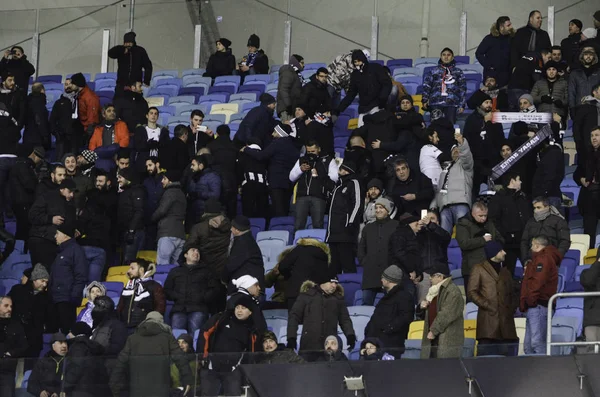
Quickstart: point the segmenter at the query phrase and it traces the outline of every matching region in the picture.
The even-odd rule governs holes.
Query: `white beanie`
[[[258,279],[249,275],[245,275],[237,279],[233,279],[232,281],[233,285],[237,288],[242,288],[247,289],[254,285],[258,283]]]
[[[588,39],[591,39],[596,38],[597,34],[597,30],[594,28],[590,27],[583,30],[582,34]]]

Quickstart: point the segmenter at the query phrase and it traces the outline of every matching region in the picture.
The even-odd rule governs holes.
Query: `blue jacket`
[[[494,24],[490,30],[490,34],[484,37],[477,49],[475,54],[478,61],[484,68],[484,77],[490,72],[494,71],[496,75],[496,79],[498,87],[502,87],[507,85],[509,81],[511,73],[511,35],[501,35]]]
[[[279,189],[289,189],[292,185],[289,179],[289,174],[299,157],[300,151],[291,137],[286,137],[275,139],[263,150],[258,150],[246,148],[243,152],[255,159],[261,161],[268,162],[267,175],[268,184],[270,188]]]
[[[88,279],[88,273],[89,265],[84,252],[82,248],[77,244],[76,240],[73,238],[59,245],[57,255],[51,267],[52,271],[50,279],[50,292],[54,303],[69,302],[79,305],[83,297],[83,291]]]
[[[210,198],[220,199],[222,183],[221,178],[216,172],[209,168],[208,168],[196,174],[190,179],[187,190],[189,202],[193,216],[194,224],[199,223],[204,212],[205,202]]]
[[[465,108],[466,98],[466,82],[463,71],[457,67],[454,60],[445,67],[440,60],[437,67],[425,76],[423,84],[423,88],[422,103],[428,103],[429,107],[434,106],[443,106],[450,107]],[[447,75],[448,69],[451,77],[446,76],[446,80],[445,89],[447,96],[442,95],[443,86],[442,82],[444,75]]]
[[[235,140],[247,143],[249,138],[254,137],[260,139],[262,144],[261,146],[264,147],[272,140],[271,135],[277,123],[273,116],[274,112],[267,108],[266,105],[260,105],[250,110],[240,124],[238,131],[235,136]]]
[[[149,176],[143,180],[143,185],[147,193],[146,200],[144,208],[144,218],[147,225],[152,223],[150,219],[158,207],[162,195],[164,190],[161,183],[162,179],[162,173],[154,176]]]

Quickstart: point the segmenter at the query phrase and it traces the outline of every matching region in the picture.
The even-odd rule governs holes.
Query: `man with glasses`
[[[304,105],[303,108],[309,117],[310,117],[321,108],[326,108],[331,109],[332,103],[332,99],[327,88],[328,71],[325,67],[320,67],[315,74],[310,77],[310,81],[302,88],[302,92],[299,103]]]

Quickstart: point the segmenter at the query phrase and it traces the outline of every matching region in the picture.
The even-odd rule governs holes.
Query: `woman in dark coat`
[[[236,62],[235,57],[230,49],[231,41],[225,38],[221,38],[216,41],[216,52],[210,56],[206,69],[206,72],[202,75],[205,77],[210,77],[213,79],[220,76],[228,76],[233,74],[233,72],[236,68]]]

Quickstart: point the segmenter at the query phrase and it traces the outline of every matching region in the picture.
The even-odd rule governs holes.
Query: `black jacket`
[[[221,76],[228,76],[233,74],[233,72],[236,68],[236,60],[234,55],[232,54],[231,49],[228,49],[224,52],[216,52],[210,56],[206,67],[206,71],[202,76],[214,78]]]
[[[77,99],[75,99],[73,103],[68,97],[62,95],[53,105],[49,121],[50,131],[59,141],[66,137],[81,136],[84,134],[83,127],[78,118],[73,119],[72,116],[76,111]]]
[[[210,307],[220,295],[219,283],[217,274],[204,262],[200,262],[199,264],[191,266],[184,263],[175,268],[171,269],[164,284],[164,290],[167,300],[175,301],[171,313],[188,313],[197,312],[208,313]]]
[[[556,145],[549,145],[538,153],[538,159],[537,168],[533,177],[532,194],[533,198],[541,196],[548,197],[561,197],[560,185],[565,173],[563,152],[560,146]]]
[[[119,194],[117,211],[118,217],[118,227],[120,232],[126,232],[132,230],[136,231],[144,229],[144,207],[146,198],[146,194],[142,185],[136,185],[138,184],[128,186]]]
[[[398,215],[406,212],[411,213],[415,213],[428,208],[431,201],[434,197],[434,190],[431,180],[425,175],[421,173],[419,169],[411,168],[409,178],[405,181],[400,181],[395,175],[390,182],[387,191],[392,198],[398,210]],[[415,200],[409,201],[402,198],[405,194],[413,194],[416,196]]]
[[[584,306],[583,327],[592,326],[600,326],[600,297],[589,297],[584,299]],[[590,268],[585,270],[581,273],[580,280],[581,284],[586,292],[596,292],[600,291],[600,262],[595,262]]]
[[[524,229],[521,241],[521,260],[523,261],[531,258],[531,253],[530,248],[532,238],[542,235],[547,237],[551,245],[557,248],[561,256],[564,256],[569,249],[571,244],[570,237],[570,230],[567,222],[563,217],[555,213],[551,213],[547,218],[541,221],[536,221],[533,217],[529,219]]]
[[[330,204],[329,217],[325,242],[330,243],[343,242],[356,243],[358,237],[360,224],[362,219],[364,208],[363,200],[365,195],[355,174],[350,174],[339,178],[338,183],[333,192]]]
[[[152,222],[158,223],[157,239],[164,237],[173,237],[181,239],[185,239],[184,220],[185,222],[187,200],[179,182],[171,182],[165,189],[163,193],[158,207],[152,216]]]
[[[58,185],[51,181],[50,175],[46,177],[42,177],[37,185],[35,189],[35,199],[34,201],[48,192],[53,191],[58,191]]]
[[[79,216],[80,223],[83,227],[82,234],[85,236],[78,240],[82,246],[94,246],[109,250],[111,241],[115,238],[110,234],[115,230],[117,219],[117,209],[118,195],[115,189],[105,190],[99,190],[95,188],[88,192],[86,205]]]
[[[593,131],[596,126],[597,128],[600,115],[600,101],[591,101],[579,107],[576,112],[573,127],[573,133],[575,141],[579,143],[580,147],[586,148],[588,150],[578,150],[578,164],[585,164],[585,156],[591,148],[591,142],[590,138],[592,129]]]
[[[261,48],[257,52],[256,59],[255,57],[254,63],[251,69],[254,69],[256,75],[257,74],[268,74],[269,72],[269,58]]]
[[[17,366],[18,359],[24,357],[28,349],[28,345],[24,330],[19,320],[8,318],[0,318],[0,355],[2,358],[0,361],[0,373],[10,373],[14,374]],[[10,354],[10,358],[4,358],[7,353]]]
[[[233,195],[237,194],[236,173],[236,161],[239,152],[234,145],[229,136],[223,136],[219,135],[208,144],[207,147],[211,152],[212,156],[212,168],[221,176],[222,184],[222,198],[225,198],[225,194]]]
[[[200,250],[200,256],[205,263],[214,271],[217,276],[221,275],[229,256],[229,247],[231,236],[231,223],[229,219],[225,217],[219,220],[215,220],[216,224],[213,226],[210,221],[222,214],[216,214],[204,213],[200,222],[193,226],[186,241],[183,252],[185,252],[189,246],[199,246]]]
[[[498,231],[503,237],[505,241],[505,247],[515,249],[519,249],[524,228],[528,221],[533,215],[531,202],[527,196],[521,191],[517,191],[505,187],[494,195],[489,204],[489,209],[488,218],[492,220]]]
[[[133,133],[136,129],[138,125],[142,125],[146,123],[146,116],[148,112],[148,105],[142,93],[137,93],[130,90],[126,90],[119,95],[116,95],[113,101],[118,118],[126,123],[129,132]]]
[[[93,333],[90,339],[101,345],[104,349],[104,356],[113,358],[117,356],[124,347],[128,337],[127,329],[124,323],[118,319],[115,312],[108,312],[100,320],[93,311],[92,315],[94,322]]]
[[[24,329],[28,344],[28,352],[30,356],[38,356],[43,344],[43,334],[46,329],[52,330],[54,319],[52,301],[48,292],[45,291],[34,294],[33,285],[30,279],[27,284],[17,284],[13,286],[8,294],[12,298],[13,304],[12,318],[20,321]]]
[[[122,45],[116,45],[108,51],[108,56],[113,59],[116,59],[118,63],[117,84],[125,86],[132,81],[139,81],[149,86],[151,82],[153,68],[152,63],[148,56],[146,50],[142,47],[135,45],[126,52],[126,47]]]
[[[473,156],[475,175],[484,176],[490,175],[492,168],[502,160],[501,153],[501,148],[505,140],[502,124],[500,123],[485,122],[483,117],[476,109],[466,120],[463,132],[468,142]],[[482,131],[486,132],[484,140],[481,135]],[[477,178],[473,183],[477,183]]]
[[[277,123],[277,122],[273,117],[273,111],[269,109],[266,105],[259,105],[248,112],[240,124],[237,132],[235,136],[235,140],[240,142],[243,144],[247,144],[250,138],[258,138],[261,142],[261,147],[266,148],[272,139],[271,136]]]
[[[188,145],[179,138],[175,137],[166,145],[165,149],[159,152],[159,158],[162,167],[168,170],[175,170],[179,173],[179,177],[183,176],[184,170],[189,167],[190,161],[191,163],[189,152]]]
[[[265,290],[264,283],[264,266],[262,254],[258,245],[254,239],[251,230],[239,236],[234,237],[230,252],[229,257],[222,276],[223,280],[228,283],[228,292],[231,293],[236,290],[231,281],[245,275],[249,275],[254,277],[259,281],[259,285],[263,291]]]
[[[519,89],[529,91],[532,89],[535,82],[542,78],[543,72],[543,62],[540,56],[535,53],[527,53],[518,58],[512,66],[514,70],[509,82],[508,89]]]
[[[82,335],[71,339],[69,345],[69,351],[65,359],[66,363],[64,377],[63,390],[67,395],[77,397],[102,397],[109,395],[110,391],[108,387],[108,376],[103,359],[104,348],[96,342],[92,341],[86,336]]]
[[[134,131],[134,146],[136,153],[137,151],[135,162],[137,171],[142,174],[146,172],[146,162],[151,155],[154,156],[160,157],[162,152],[169,144],[170,140],[168,128],[164,127],[161,128],[158,142],[157,140],[148,140],[148,133],[146,129],[146,124],[142,123],[144,125],[140,125],[134,130],[128,130],[130,131]]]
[[[151,279],[145,279],[135,286],[130,280],[123,290],[116,310],[119,319],[124,322],[128,328],[134,328],[144,321],[148,313],[152,311],[157,311],[164,315],[166,307],[166,301],[163,287],[157,282]]]
[[[278,90],[277,99],[277,112],[280,116],[283,111],[285,111],[290,115],[294,115],[295,107],[299,102],[302,91],[302,81],[298,74],[291,65],[283,65],[279,70]]]
[[[403,289],[402,285],[397,285],[384,295],[384,296],[378,303],[372,316],[365,329],[365,338],[378,338],[386,348],[399,349],[402,351],[408,334],[410,324],[414,317],[414,301],[412,296]]]
[[[400,267],[405,272],[404,277],[408,278],[410,273],[415,272],[417,277],[423,273],[422,259],[418,240],[416,235],[410,227],[409,225],[399,224],[397,228],[391,236],[389,242],[388,249],[389,257],[388,264]]]
[[[561,41],[560,46],[561,46],[562,60],[566,61],[571,70],[578,66],[579,66],[579,56],[581,48],[580,44],[582,32],[570,35]]]
[[[324,124],[314,120],[307,125],[301,127],[298,138],[301,140],[302,144],[306,145],[311,140],[315,140],[320,146],[322,155],[327,155],[335,157],[334,138],[333,125],[329,122]],[[304,120],[299,122],[304,124]]]
[[[29,213],[29,220],[32,226],[30,230],[30,237],[37,237],[46,239],[51,241],[55,241],[56,227],[52,222],[53,216],[62,216],[64,219],[64,223],[74,225],[76,221],[76,210],[73,201],[68,201],[61,195],[59,189],[48,192],[37,198],[31,207]]]
[[[62,389],[62,383],[65,360],[65,357],[57,354],[52,350],[50,350],[42,358],[37,361],[28,381],[27,392],[39,397],[42,391],[46,391],[50,396],[53,394],[59,395]]]
[[[299,156],[300,152],[299,148],[292,137],[276,138],[263,150],[257,150],[246,148],[244,152],[255,159],[268,162],[268,171],[267,175],[270,189],[288,189],[292,186],[289,178],[289,174]]]
[[[3,57],[0,61],[0,74],[4,74],[6,72],[11,72],[15,77],[15,82],[18,88],[26,92],[28,88],[29,84],[29,80],[31,76],[35,73],[35,69],[33,65],[28,61],[26,56],[24,55],[19,59],[8,59]]]
[[[299,159],[291,173],[290,174],[290,178],[294,172],[298,176],[296,172],[301,171],[300,166],[305,162],[310,164],[312,168],[308,171],[302,172],[299,177],[294,183],[297,183],[296,198],[309,196],[319,198],[326,200],[336,184],[329,178],[329,167],[331,162],[336,160],[327,155],[317,157],[304,156]],[[314,168],[318,174],[317,178],[312,176],[312,169]]]
[[[484,73],[492,71],[496,73],[497,85],[501,87],[507,86],[511,72],[510,64],[511,42],[511,36],[500,34],[494,23],[489,35],[485,36],[477,48],[475,55],[480,64],[484,67]]]
[[[332,99],[327,89],[327,83],[323,84],[316,78],[317,73],[316,73],[310,77],[310,81],[302,87],[302,91],[299,103],[306,106],[305,112],[310,116],[317,112],[321,112],[325,109],[331,109],[332,105]]]
[[[29,158],[18,157],[11,171],[9,177],[10,194],[13,206],[21,206],[28,207],[32,205],[35,200],[35,193],[38,182],[37,176],[35,170],[35,163]]]
[[[360,241],[358,248],[358,257],[360,265],[364,268],[362,283],[362,289],[381,288],[381,276],[383,272],[389,265],[389,258],[388,249],[390,238],[398,226],[398,221],[387,218],[383,220],[377,220],[368,224],[363,228]]]
[[[451,235],[437,224],[431,222],[416,235],[421,252],[422,264],[422,271],[431,275],[435,273],[433,269],[438,269],[443,266],[446,270],[445,274],[449,274],[448,263],[447,250],[451,239]]]
[[[23,142],[35,146],[42,145],[49,148],[50,142],[50,135],[49,114],[46,105],[46,95],[42,93],[31,93],[27,98],[27,117],[25,123],[25,128],[23,136]]]
[[[550,49],[552,45],[548,33],[541,29],[535,29],[528,24],[525,26],[518,29],[511,42],[511,51],[510,56],[511,62],[511,66],[515,67],[521,57],[531,52],[531,51],[539,53],[542,49]],[[528,48],[532,34],[536,35],[533,50]]]
[[[49,289],[54,303],[68,302],[78,305],[83,297],[83,290],[88,281],[89,265],[83,250],[78,244],[76,240],[73,238],[58,246],[57,254],[51,267],[52,268]]]
[[[17,150],[18,142],[21,138],[20,131],[24,125],[26,118],[26,97],[24,92],[17,90],[6,93],[0,93],[0,137],[3,143],[0,147],[0,154],[16,154]]]

